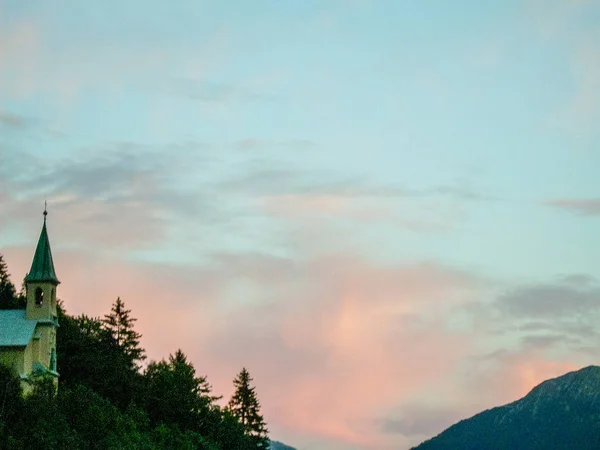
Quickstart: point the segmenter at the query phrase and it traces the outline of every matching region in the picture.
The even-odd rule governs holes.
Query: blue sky
[[[181,346],[225,394],[243,357],[255,377],[274,436],[302,448],[397,448],[429,437],[466,414],[513,399],[544,377],[594,361],[589,349],[594,333],[576,333],[599,313],[598,253],[593,251],[600,217],[600,131],[600,2],[576,0],[478,2],[353,0],[291,1],[103,1],[98,3],[0,0],[0,247],[16,280],[25,273],[40,225],[38,214],[46,198],[51,212],[50,232],[67,310],[100,315],[119,294],[137,313],[149,354],[159,359]],[[402,348],[422,339],[429,363],[411,362],[420,382],[399,369],[407,359]],[[330,393],[325,406],[280,399],[283,392]],[[490,399],[456,387],[470,382],[483,392],[500,376],[506,386]],[[176,323],[172,340],[161,340],[156,317],[166,314]],[[365,343],[383,350],[371,366],[380,378],[356,369],[372,356]],[[181,331],[189,314],[204,316],[206,330]],[[365,402],[349,409],[343,400],[356,388],[364,389]],[[156,291],[177,297],[164,312],[157,297]],[[327,384],[336,374],[350,378],[337,391]],[[453,399],[443,403],[429,400],[428,391]],[[378,382],[388,393],[368,392],[368,383]],[[245,342],[254,342],[256,352],[238,352]],[[469,368],[480,378],[468,382],[462,374]],[[540,321],[536,314],[547,309],[557,313]],[[479,357],[494,354],[491,367]],[[242,319],[261,315],[253,326]],[[405,427],[408,415],[420,426]],[[323,351],[329,364],[318,365]],[[575,305],[568,316],[563,304]]]

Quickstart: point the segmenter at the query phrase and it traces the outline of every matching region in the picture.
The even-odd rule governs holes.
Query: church
[[[32,376],[45,374],[53,377],[55,384],[58,383],[56,344],[56,329],[58,325],[56,291],[59,282],[56,275],[46,225],[47,210],[44,210],[44,221],[30,270],[25,278],[26,292],[26,309],[8,310],[0,310],[0,363],[7,365],[20,377],[25,393],[31,389],[30,381]]]

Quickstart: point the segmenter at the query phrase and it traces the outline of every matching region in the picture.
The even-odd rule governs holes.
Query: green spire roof
[[[46,217],[47,213],[45,209],[44,214],[44,221],[30,271],[29,272],[26,277],[26,282],[50,282],[55,284],[59,284],[55,271],[52,256],[51,250],[46,227]]]

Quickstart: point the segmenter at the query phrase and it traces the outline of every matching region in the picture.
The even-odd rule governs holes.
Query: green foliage
[[[52,380],[44,376],[33,380],[33,391],[25,399],[24,411],[20,422],[16,428],[20,443],[24,449],[54,448],[58,449],[77,448],[78,442],[77,437],[69,427],[67,422],[62,414],[56,401],[56,391]]]
[[[135,331],[134,326],[136,319],[130,316],[131,310],[126,309],[124,302],[118,297],[114,304],[112,305],[110,314],[105,315],[102,321],[103,328],[108,331],[118,347],[127,358],[132,367],[139,368],[139,363],[145,359],[145,353],[144,349],[140,347],[141,334]]]
[[[228,404],[227,408],[235,418],[237,418],[244,428],[246,435],[252,438],[257,447],[267,448],[269,444],[268,433],[264,419],[260,412],[260,404],[256,395],[255,388],[250,385],[252,379],[246,368],[243,368],[234,381],[235,391]]]
[[[14,376],[8,367],[0,364],[0,449],[7,449],[14,446],[15,444],[11,429],[13,424],[17,423],[23,412],[24,404],[21,386],[18,378]]]
[[[24,296],[18,295],[15,286],[10,280],[10,275],[2,254],[0,254],[0,309],[25,309],[26,303]]]
[[[32,375],[29,382],[32,386],[32,393],[31,395],[40,399],[44,399],[49,402],[50,402],[55,398],[56,394],[56,387],[54,377],[45,373],[40,375]]]
[[[87,386],[102,396],[110,400],[124,410],[129,405],[139,393],[141,386],[141,376],[136,369],[131,366],[131,360],[114,341],[110,332],[104,328],[100,320],[83,315],[76,317],[67,316],[60,306],[59,311],[59,320],[60,326],[57,330],[58,371],[61,375],[61,384],[74,385],[81,384]]]
[[[230,411],[226,410],[219,411],[220,419],[215,429],[216,433],[213,437],[214,441],[222,443],[222,449],[256,450],[257,446],[254,438],[247,435],[244,427]]]
[[[84,427],[87,422],[76,419],[86,417],[85,408],[102,418],[102,411],[107,411],[108,417],[117,418],[123,413],[130,422],[104,423],[97,421],[95,430],[125,430],[124,435],[134,437],[124,448],[142,448],[146,445],[155,445],[150,448],[188,448],[212,450],[227,449],[243,450],[256,448],[255,439],[246,434],[244,427],[231,412],[221,410],[215,402],[221,398],[212,393],[212,389],[205,376],[198,376],[195,369],[182,351],[178,350],[166,360],[151,362],[142,375],[134,364],[123,338],[130,331],[135,332],[132,322],[128,322],[126,333],[115,328],[116,319],[123,311],[129,313],[120,300],[113,306],[112,313],[103,320],[86,316],[70,317],[59,304],[59,326],[57,338],[61,392],[59,398],[67,397],[71,391],[76,392],[79,397],[89,399],[80,404],[73,399],[63,404],[70,425],[84,442],[95,441],[102,442],[105,447],[112,444],[106,440],[102,440]],[[120,435],[112,431],[107,439],[122,442]],[[105,404],[101,405],[90,393],[104,400]],[[76,414],[68,413],[78,405],[80,409]]]
[[[174,355],[170,355],[168,361],[152,362],[148,367],[145,373],[146,390],[145,403],[152,424],[164,423],[176,425],[184,429],[202,431],[203,420],[213,406],[214,401],[219,398],[211,395],[212,389],[205,377],[197,377],[194,368],[181,350],[177,350]]]
[[[61,390],[59,397],[60,408],[71,429],[75,431],[86,449],[96,450],[128,448],[127,449],[147,448],[151,442],[141,429],[143,425],[143,418],[140,424],[134,419],[144,415],[139,413],[131,415],[122,413],[116,406],[87,387],[77,386],[72,389]]]
[[[153,441],[157,448],[165,450],[218,450],[221,448],[215,443],[205,438],[199,433],[188,430],[183,431],[176,425],[159,424],[153,432]]]

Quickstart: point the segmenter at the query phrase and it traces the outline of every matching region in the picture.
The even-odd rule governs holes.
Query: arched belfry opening
[[[43,289],[39,287],[38,286],[35,290],[35,305],[39,307],[40,307],[43,305],[44,295]]]

